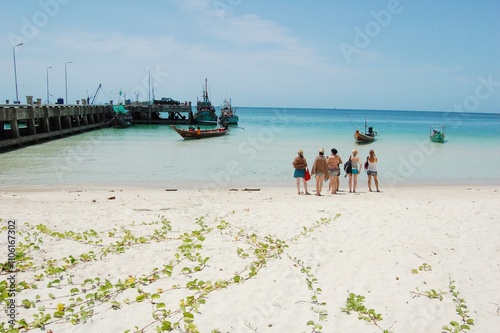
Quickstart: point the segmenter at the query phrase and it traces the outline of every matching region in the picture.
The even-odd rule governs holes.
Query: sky
[[[463,0],[371,0],[148,0],[138,1],[120,0],[29,0],[3,1],[0,6],[0,103],[16,100],[16,71],[19,100],[24,103],[28,95],[47,101],[47,89],[51,103],[67,95],[69,103],[75,103],[77,99],[93,98],[100,84],[94,103],[118,102],[124,98],[141,101],[164,97],[195,103],[200,98],[206,79],[210,99],[214,105],[221,105],[225,98],[230,98],[234,106],[293,108],[325,108],[478,112],[500,113],[500,0],[467,1]]]

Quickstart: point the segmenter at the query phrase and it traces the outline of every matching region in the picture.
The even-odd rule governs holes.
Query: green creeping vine
[[[341,308],[341,311],[350,314],[354,312],[358,313],[358,319],[364,321],[371,322],[377,327],[385,333],[390,333],[389,329],[383,329],[378,323],[383,320],[382,316],[373,309],[367,309],[364,304],[365,296],[357,295],[353,293],[350,293],[347,299],[345,308]]]
[[[151,305],[151,319],[147,323],[125,331],[125,333],[150,331],[163,332],[181,330],[187,333],[197,333],[196,317],[201,307],[207,303],[211,294],[244,282],[255,277],[274,260],[281,260],[283,253],[304,276],[306,285],[311,293],[310,302],[315,319],[303,324],[313,333],[320,333],[324,322],[328,317],[325,300],[320,300],[322,291],[311,267],[305,261],[286,253],[289,246],[330,223],[340,215],[330,218],[323,218],[302,229],[298,234],[285,241],[271,235],[263,236],[235,227],[225,220],[219,220],[213,228],[207,225],[202,217],[197,219],[192,230],[182,233],[172,231],[171,223],[164,218],[150,223],[133,224],[98,232],[93,229],[80,232],[62,232],[51,230],[48,226],[41,224],[34,226],[28,223],[18,230],[19,241],[16,248],[16,272],[19,278],[16,284],[18,319],[14,325],[0,321],[0,333],[13,333],[26,332],[36,329],[46,330],[56,324],[69,323],[76,325],[87,323],[97,314],[120,310],[141,303]],[[114,281],[100,276],[88,276],[79,281],[74,281],[73,270],[81,265],[102,260],[107,257],[123,255],[133,247],[142,247],[155,242],[164,247],[173,242],[178,243],[169,258],[156,268],[135,276],[123,276]],[[205,253],[204,242],[209,235],[229,244],[238,243],[234,251],[245,264],[239,271],[213,281],[200,279],[200,273],[205,270],[210,259]],[[81,253],[74,253],[62,258],[47,258],[42,261],[38,252],[42,249],[47,238],[55,238],[79,243],[88,251]],[[356,312],[360,320],[370,322],[384,332],[389,333],[391,329],[384,329],[379,326],[383,317],[373,309],[367,309],[364,305],[365,297],[351,293],[342,311],[348,314]],[[473,323],[463,299],[450,278],[449,288],[461,322],[451,321],[448,326],[443,326],[443,333],[449,332],[458,333],[468,331]],[[10,286],[6,279],[0,280],[0,311],[6,311]],[[442,300],[447,293],[437,290],[421,291],[417,288],[412,294],[416,297],[422,296]],[[53,292],[27,298],[24,292],[38,288]],[[432,272],[431,266],[425,263],[411,273]],[[10,274],[8,263],[0,263],[0,277]],[[171,279],[180,276],[188,281],[183,285],[168,283]],[[171,293],[183,292],[184,297],[173,302]],[[258,331],[251,323],[246,323],[250,330]],[[210,332],[217,333],[222,332],[215,328]],[[0,230],[4,234],[7,229],[2,226]]]
[[[314,286],[317,284],[317,278],[313,275],[311,271],[311,267],[305,266],[304,262],[296,258],[292,258],[289,256],[290,259],[298,265],[302,269],[300,270],[306,277],[306,282],[309,290],[312,292],[311,301],[312,304],[318,306],[318,308],[313,307],[310,309],[318,315],[318,322],[311,320],[307,322],[307,325],[312,327],[311,333],[320,333],[323,327],[320,322],[324,321],[328,318],[328,313],[325,308],[326,308],[326,302],[319,302],[318,296],[322,294],[322,289]]]
[[[33,299],[24,298],[18,306],[18,310],[23,309],[32,315],[31,319],[23,315],[13,326],[4,322],[0,323],[0,332],[17,333],[39,328],[46,329],[52,325],[68,322],[76,325],[85,323],[98,313],[111,310],[118,311],[124,307],[148,301],[152,308],[152,321],[142,327],[137,326],[125,332],[144,332],[152,328],[159,332],[167,332],[177,329],[192,333],[198,332],[194,319],[200,307],[206,303],[209,294],[255,277],[263,267],[267,266],[270,259],[280,258],[288,246],[285,242],[269,235],[261,237],[253,233],[248,234],[241,228],[234,233],[232,225],[222,219],[216,227],[220,234],[245,245],[235,250],[242,260],[250,260],[246,267],[229,278],[215,281],[204,281],[192,276],[204,270],[210,257],[203,256],[203,243],[207,235],[215,229],[210,227],[200,218],[195,221],[197,228],[173,237],[170,222],[161,217],[160,221],[139,225],[131,225],[100,232],[91,229],[81,232],[69,231],[65,232],[55,231],[42,224],[34,226],[28,223],[17,233],[22,240],[18,242],[16,250],[16,273],[31,273],[33,280],[17,280],[16,293],[20,298],[26,289],[38,289],[40,283],[46,283],[46,289],[57,289],[57,295],[50,292],[46,298],[36,294]],[[181,242],[171,259],[161,267],[139,276],[127,276],[114,281],[97,276],[86,278],[79,283],[74,283],[72,270],[87,262],[99,261],[110,255],[121,255],[134,246],[142,246],[154,242],[168,242],[174,241]],[[35,260],[43,246],[43,240],[48,237],[72,241],[91,247],[90,251],[57,259],[51,258],[39,262]],[[173,285],[168,289],[157,288],[156,292],[147,291],[146,287],[154,284],[161,280],[167,280],[176,272],[191,278],[184,286]],[[163,300],[168,292],[177,289],[183,289],[189,294],[178,301],[178,308],[169,308]],[[8,285],[6,280],[1,280],[0,285],[0,305],[7,306]],[[158,225],[161,227],[146,235],[136,236],[133,230],[145,225]],[[131,299],[120,296],[126,291],[135,289],[137,294]],[[8,266],[7,263],[1,265],[1,275],[6,275]],[[307,230],[310,232],[322,225],[324,221]],[[57,306],[53,307],[47,305],[57,299]],[[2,226],[3,233],[8,229]],[[220,332],[215,329],[211,332]]]
[[[412,274],[417,274],[422,271],[432,271],[432,267],[426,263],[424,263],[417,269],[412,269]]]
[[[455,281],[449,278],[449,286],[450,292],[453,297],[453,301],[456,307],[456,313],[461,317],[462,324],[455,321],[451,321],[449,326],[443,326],[443,332],[449,332],[458,333],[467,331],[471,329],[470,326],[474,325],[474,320],[469,316],[469,312],[465,303],[466,303],[464,299],[459,297],[460,293],[454,285]]]
[[[453,284],[456,282],[449,277],[449,291],[452,296],[456,311],[460,318],[462,323],[455,321],[450,321],[450,326],[442,326],[443,331],[440,333],[445,333],[449,332],[454,333],[459,333],[469,331],[474,324],[474,320],[469,315],[469,311],[467,308],[465,299],[459,297],[460,293]],[[358,313],[358,319],[372,323],[385,333],[391,333],[390,329],[383,329],[378,323],[383,320],[381,314],[376,313],[375,309],[367,309],[364,304],[365,297],[363,296],[350,293],[347,299],[345,308],[341,308],[341,311],[350,314],[354,312]],[[432,289],[429,291],[420,292],[417,287],[415,291],[409,292],[416,297],[423,296],[432,299],[437,299],[441,301],[447,293],[440,290],[438,291]],[[418,271],[430,271],[432,270],[430,266],[424,263],[418,270],[413,269],[411,274],[418,274]]]

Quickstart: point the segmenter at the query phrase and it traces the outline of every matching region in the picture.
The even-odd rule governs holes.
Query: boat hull
[[[439,134],[430,135],[430,139],[432,142],[443,143],[444,143],[445,139],[445,134],[443,133],[437,133]]]
[[[445,134],[446,126],[442,126],[432,125],[434,126],[430,126],[430,133],[429,137],[432,142],[440,143],[444,143],[445,141]]]
[[[359,132],[355,132],[354,137],[356,142],[359,143],[369,143],[375,141],[375,136],[372,136],[364,134]]]
[[[198,134],[196,131],[192,130],[185,130],[177,128],[175,125],[171,125],[170,127],[175,130],[178,134],[186,140],[197,139],[209,138],[213,137],[217,137],[225,135],[228,133],[228,130],[224,128],[219,128],[212,130],[203,130]]]
[[[226,123],[229,125],[237,125],[239,120],[239,118],[237,115],[234,115],[230,116],[221,116],[220,119],[220,123]]]
[[[132,126],[132,116],[129,114],[117,114],[113,120],[113,127],[118,128],[127,128]]]
[[[208,111],[200,111],[195,114],[193,119],[195,123],[203,123],[201,122],[209,123],[211,122],[216,123],[218,119],[217,120],[217,116],[214,112]]]

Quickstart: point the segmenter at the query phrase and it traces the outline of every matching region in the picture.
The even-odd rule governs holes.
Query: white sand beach
[[[0,190],[1,225],[0,252],[7,259],[8,219],[16,220],[17,251],[25,253],[17,259],[16,319],[29,327],[29,332],[156,332],[155,327],[174,327],[174,332],[383,332],[441,332],[443,327],[473,319],[470,332],[496,332],[500,326],[500,194],[498,185],[389,188],[380,193],[366,192],[366,184],[355,194],[343,192],[337,195],[297,195],[293,181],[289,187],[264,187],[246,190],[242,188],[203,192],[192,189],[141,188],[51,188],[40,190]],[[350,293],[365,297],[363,304],[383,318],[366,321],[358,319],[358,312],[343,312]],[[465,304],[468,312],[459,316],[456,307]],[[4,271],[2,281],[12,274]],[[8,321],[2,312],[0,322]],[[455,289],[455,297],[450,290],[450,283]]]

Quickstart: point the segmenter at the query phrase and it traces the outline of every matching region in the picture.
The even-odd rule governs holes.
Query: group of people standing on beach
[[[358,176],[363,168],[366,170],[368,177],[368,189],[372,193],[372,177],[374,181],[376,192],[380,192],[378,184],[377,167],[378,160],[373,149],[369,151],[369,153],[364,164],[361,161],[358,155],[358,151],[354,148],[345,166],[336,148],[331,148],[331,155],[327,157],[324,156],[324,149],[320,148],[318,155],[315,159],[311,170],[309,172],[307,161],[304,156],[303,150],[299,148],[298,154],[292,163],[294,170],[294,178],[296,179],[297,193],[302,194],[311,195],[307,188],[307,180],[314,175],[316,184],[316,195],[321,196],[324,181],[329,181],[329,187],[328,191],[335,195],[339,191],[341,168],[342,167],[346,173],[345,175],[348,179],[349,193],[356,193],[357,183]],[[302,179],[304,187],[304,192],[301,191],[299,186]]]

